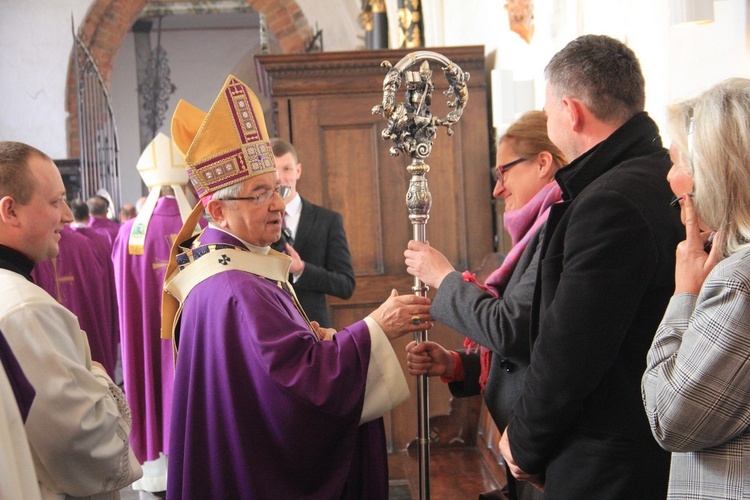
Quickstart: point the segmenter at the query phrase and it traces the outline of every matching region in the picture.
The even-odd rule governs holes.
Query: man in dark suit
[[[297,296],[303,308],[310,320],[317,321],[322,327],[331,327],[326,300],[326,294],[346,299],[350,298],[354,291],[355,283],[352,261],[344,229],[342,216],[336,212],[311,203],[300,196],[295,186],[301,175],[301,166],[295,149],[291,143],[280,139],[272,139],[272,148],[281,185],[291,187],[290,192],[284,200],[286,208],[282,238],[272,246],[275,250],[286,252],[292,259],[290,271]]]
[[[671,164],[655,123],[644,111],[645,83],[636,55],[621,42],[605,36],[585,35],[571,42],[553,57],[545,71],[547,82],[545,110],[549,137],[572,162],[554,176],[563,191],[563,201],[552,206],[545,231],[531,312],[531,358],[522,393],[513,408],[513,414],[499,447],[514,477],[545,487],[545,497],[557,499],[662,499],[666,497],[670,457],[653,439],[641,400],[640,383],[646,364],[647,352],[674,288],[675,249],[683,237],[678,212],[670,207],[672,194],[665,179]]]

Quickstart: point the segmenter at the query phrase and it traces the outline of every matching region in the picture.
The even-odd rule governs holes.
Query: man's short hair
[[[45,160],[51,161],[48,155],[33,147],[23,143],[10,141],[0,141],[0,198],[10,196],[20,204],[24,205],[30,202],[35,186],[35,182],[28,167],[28,161],[30,157],[37,156]]]
[[[296,150],[293,145],[289,142],[285,140],[278,138],[272,138],[271,143],[274,157],[279,157],[283,156],[288,153],[291,153],[294,159],[295,164],[299,163],[299,162]]]
[[[230,198],[239,197],[245,183],[244,182],[240,182],[220,189],[214,192],[212,199],[219,200],[226,198]],[[204,217],[207,222],[215,222],[213,218],[210,214],[207,205],[204,209]],[[236,201],[230,201],[227,203],[232,204],[236,203]]]
[[[70,208],[72,212],[75,222],[86,222],[90,217],[88,205],[79,199],[75,199],[70,204]]]
[[[604,35],[584,35],[570,42],[552,58],[545,69],[545,76],[555,98],[572,97],[582,102],[599,120],[609,123],[623,123],[645,109],[645,82],[639,62],[633,51],[620,41]]]
[[[125,204],[120,208],[119,216],[123,221],[131,219],[137,217],[137,212],[135,206],[130,204]]]
[[[86,203],[88,205],[89,211],[92,216],[106,217],[109,205],[109,203],[107,199],[101,196],[96,195],[88,199]]]

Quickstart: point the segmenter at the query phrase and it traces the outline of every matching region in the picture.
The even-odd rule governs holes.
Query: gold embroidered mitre
[[[128,250],[130,255],[142,255],[144,251],[144,246],[147,229],[163,187],[167,186],[171,187],[178,205],[183,223],[187,220],[192,207],[183,190],[188,181],[188,175],[182,155],[168,136],[160,132],[143,151],[137,163],[136,167],[144,182],[150,189],[146,202],[138,214],[131,230]]]
[[[174,142],[183,155],[192,184],[205,205],[215,191],[267,172],[275,172],[275,163],[260,103],[254,93],[240,80],[230,74],[208,113],[204,112],[181,99],[173,116],[171,129]]]
[[[274,158],[260,102],[252,91],[236,77],[230,74],[207,114],[183,100],[178,103],[172,119],[171,129],[173,142],[183,156],[191,182],[201,202],[196,205],[173,245],[164,280],[170,280],[178,272],[176,258],[180,243],[188,239],[200,216],[203,208],[210,200],[214,192],[264,173],[276,172]],[[162,338],[171,338],[180,305],[178,300],[168,293],[162,295]]]

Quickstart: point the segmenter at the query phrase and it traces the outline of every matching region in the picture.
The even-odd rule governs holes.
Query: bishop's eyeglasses
[[[258,205],[264,205],[270,201],[274,193],[276,193],[280,195],[282,199],[286,198],[291,192],[291,186],[279,186],[272,190],[270,189],[264,191],[256,195],[244,197],[238,197],[222,198],[218,201],[253,201]]]

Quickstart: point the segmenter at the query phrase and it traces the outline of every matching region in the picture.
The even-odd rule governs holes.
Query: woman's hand
[[[453,355],[447,350],[438,344],[430,341],[424,341],[418,344],[414,340],[406,346],[407,356],[407,366],[410,374],[416,376],[422,375],[433,376],[440,376],[452,378],[455,370],[455,361]]]
[[[445,256],[437,250],[433,248],[427,243],[422,243],[415,240],[410,240],[407,249],[404,253],[408,273],[416,277],[429,286],[437,289],[447,274],[454,271],[454,269]]]
[[[705,249],[709,235],[701,232],[699,228],[700,222],[695,212],[692,197],[683,194],[683,208],[685,216],[686,239],[678,244],[676,252],[675,285],[675,293],[689,293],[697,295],[703,283],[710,272],[722,258],[722,244],[720,234],[715,234],[708,254]]]

